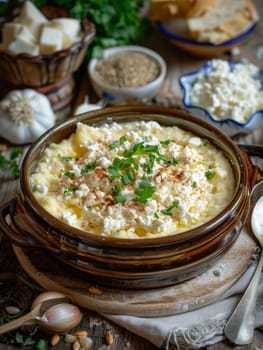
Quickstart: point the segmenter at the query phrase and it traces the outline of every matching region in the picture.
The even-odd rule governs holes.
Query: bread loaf
[[[212,8],[213,8],[219,0],[151,0],[150,4],[149,15],[150,20],[158,20],[162,21],[175,18],[187,18],[197,16],[201,16],[208,12]]]
[[[193,39],[202,42],[209,42],[215,44],[220,44],[242,33],[250,26],[258,20],[258,14],[256,9],[251,0],[235,0],[231,1],[225,0],[218,0],[217,5],[211,9],[204,15],[187,19],[187,23],[190,35]]]

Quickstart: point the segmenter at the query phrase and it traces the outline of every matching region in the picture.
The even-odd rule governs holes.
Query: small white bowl
[[[204,66],[197,70],[184,75],[179,78],[179,82],[181,87],[183,91],[183,103],[188,112],[195,116],[199,117],[204,120],[209,122],[216,126],[231,137],[237,134],[242,133],[246,134],[250,132],[259,127],[263,126],[263,110],[259,110],[252,114],[246,122],[242,123],[229,118],[229,119],[218,120],[206,109],[197,105],[195,105],[191,102],[190,93],[193,85],[198,77],[204,75],[204,74],[208,75],[212,68],[212,61],[208,61]],[[235,61],[227,61],[231,68],[232,67],[241,62]],[[259,71],[260,76],[259,77],[263,89],[263,71]]]
[[[95,69],[97,62],[98,64],[99,59],[91,59],[88,65],[88,73],[90,81],[94,90],[98,96],[102,99],[106,100],[110,103],[116,103],[123,102],[131,100],[137,100],[143,102],[151,99],[156,96],[163,82],[166,75],[167,69],[166,63],[162,57],[157,53],[147,48],[140,46],[130,45],[122,46],[105,49],[103,53],[103,58],[107,58],[121,53],[134,52],[144,53],[154,59],[159,65],[160,69],[160,73],[157,78],[143,86],[132,88],[123,87],[121,88],[115,87],[108,85],[102,81],[97,79],[95,75]]]

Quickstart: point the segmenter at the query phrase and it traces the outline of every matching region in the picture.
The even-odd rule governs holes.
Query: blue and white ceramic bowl
[[[157,27],[166,39],[171,43],[182,50],[187,52],[194,56],[200,57],[211,58],[218,57],[234,48],[241,45],[254,31],[256,27],[256,23],[251,24],[244,32],[224,42],[219,44],[215,44],[207,42],[199,42],[191,38],[187,28],[184,20],[179,19],[179,20],[158,21],[156,24]]]
[[[188,112],[206,121],[211,123],[219,128],[227,134],[231,136],[242,133],[246,134],[250,132],[259,127],[263,126],[263,108],[256,111],[255,113],[251,114],[250,118],[245,122],[239,122],[230,118],[222,119],[219,120],[205,108],[195,104],[191,101],[191,97],[190,95],[192,88],[198,77],[205,75],[208,76],[212,69],[212,61],[208,61],[204,66],[197,70],[184,75],[179,78],[179,82],[181,87],[183,91],[183,103]],[[256,78],[259,79],[261,83],[261,88],[263,91],[263,71],[259,69],[259,76]],[[231,70],[237,63],[241,63],[237,61],[228,61]],[[249,89],[247,97],[249,100]]]

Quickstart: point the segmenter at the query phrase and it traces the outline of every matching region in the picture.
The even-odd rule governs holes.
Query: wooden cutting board
[[[143,290],[126,290],[109,288],[102,285],[94,285],[83,272],[78,271],[63,264],[55,259],[43,250],[30,248],[22,248],[14,245],[13,248],[18,260],[29,276],[46,289],[59,291],[71,296],[73,302],[78,305],[100,313],[121,314],[146,317],[166,316],[181,313],[199,308],[209,304],[220,298],[238,279],[244,272],[250,264],[256,247],[256,243],[247,227],[241,233],[234,244],[224,256],[212,267],[207,271],[196,277],[182,283],[167,287],[157,289]]]

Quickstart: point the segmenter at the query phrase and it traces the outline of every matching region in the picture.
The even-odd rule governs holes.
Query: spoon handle
[[[246,290],[227,323],[224,332],[227,338],[234,343],[238,345],[245,345],[251,343],[253,338],[255,322],[256,302],[258,290],[258,286],[260,278],[263,265],[263,251],[262,251],[257,267],[251,280]]]
[[[28,322],[34,320],[35,313],[31,311],[25,315],[18,318],[14,320],[0,326],[0,335],[2,335],[8,332],[18,328],[24,325]]]

